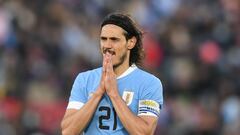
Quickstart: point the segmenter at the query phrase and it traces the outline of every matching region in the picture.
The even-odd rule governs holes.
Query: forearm
[[[124,127],[125,127],[129,134],[134,135],[138,135],[153,134],[152,131],[154,131],[150,128],[153,126],[148,125],[148,123],[138,116],[137,116],[133,113],[131,111],[126,104],[119,95],[118,96],[110,97],[111,100],[118,116],[122,123]]]
[[[89,101],[79,110],[73,114],[69,116],[67,116],[63,119],[62,124],[62,134],[65,135],[76,135],[83,132],[84,129],[87,125],[91,119],[102,97],[102,94],[94,93]]]

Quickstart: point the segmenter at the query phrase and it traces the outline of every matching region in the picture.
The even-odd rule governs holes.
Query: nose
[[[107,41],[103,42],[103,48],[106,49],[111,49],[113,45],[112,44],[110,40],[105,40]]]

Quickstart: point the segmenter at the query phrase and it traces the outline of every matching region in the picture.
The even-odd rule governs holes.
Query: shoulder
[[[151,73],[148,72],[142,69],[138,68],[137,68],[136,72],[136,76],[140,78],[142,78],[140,79],[146,81],[151,82],[160,82],[161,83],[160,79]]]
[[[135,73],[135,77],[134,77],[137,81],[141,88],[145,89],[143,90],[148,89],[158,89],[162,90],[163,86],[161,80],[157,77],[151,73],[146,71],[142,69],[137,68],[136,72]]]
[[[93,76],[93,78],[101,75],[101,69],[103,68],[100,67],[98,68],[94,68],[96,69],[89,70],[82,72],[77,75],[76,79],[82,79],[87,80],[88,78],[92,78]]]

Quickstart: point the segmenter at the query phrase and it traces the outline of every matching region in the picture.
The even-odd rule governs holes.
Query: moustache
[[[106,54],[107,52],[111,54],[111,55],[115,55],[115,52],[113,50],[107,49],[103,49],[103,53]]]

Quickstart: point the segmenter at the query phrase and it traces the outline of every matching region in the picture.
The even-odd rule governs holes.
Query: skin
[[[108,95],[111,101],[120,120],[125,128],[129,134],[134,135],[149,135],[154,134],[155,129],[157,124],[157,117],[149,116],[137,116],[133,113],[131,111],[118,93],[117,80],[116,78],[129,68],[129,64],[130,50],[135,46],[136,42],[136,38],[134,37],[128,40],[124,36],[124,30],[120,27],[112,24],[108,24],[103,26],[101,30],[100,39],[100,45],[101,51],[103,55],[103,67],[101,80],[99,86],[96,91],[91,98],[80,110],[70,109],[66,110],[66,112],[61,124],[62,126],[62,135],[76,135],[83,132],[84,129],[88,124],[96,110],[97,107],[104,93]]]

